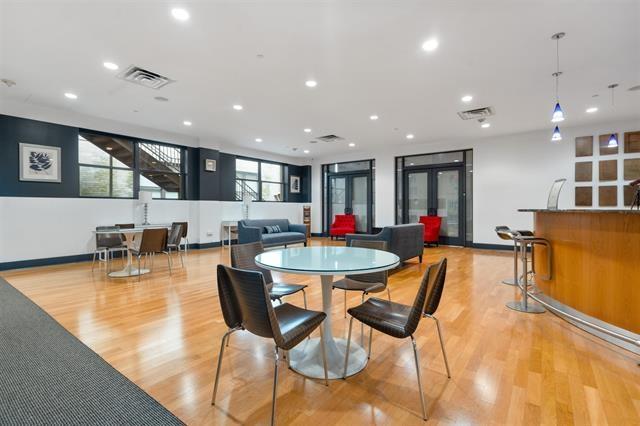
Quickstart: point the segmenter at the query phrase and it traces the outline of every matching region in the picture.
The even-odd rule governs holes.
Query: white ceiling
[[[199,137],[202,141],[229,144],[294,156],[318,156],[383,145],[475,138],[551,128],[550,118],[554,101],[555,44],[549,37],[560,30],[568,34],[560,43],[561,63],[560,100],[567,116],[565,127],[640,116],[640,91],[626,91],[640,82],[640,0],[367,1],[134,1],[18,1],[0,0],[0,77],[17,81],[16,87],[0,86],[0,98],[74,110],[82,113]],[[132,63],[177,80],[158,91],[120,81],[101,64],[110,60],[125,68]],[[496,108],[490,129],[481,129],[476,121],[462,121],[455,112],[483,105]],[[357,145],[348,149],[347,142],[310,144],[303,127],[313,128],[313,136],[336,134]],[[177,22],[169,12],[175,6],[185,7],[192,16],[188,22]],[[439,47],[433,54],[422,51],[420,45],[431,36],[439,39]],[[613,108],[607,84],[619,83]],[[309,77],[319,81],[315,90],[304,86]],[[471,104],[463,104],[459,99],[466,94],[474,95]],[[73,102],[62,95],[68,90],[80,97]],[[588,106],[600,107],[596,114],[584,113]],[[156,102],[153,96],[166,96],[170,102]],[[231,108],[237,102],[245,107],[240,113]],[[368,118],[372,113],[381,116],[375,123]],[[412,142],[405,139],[406,133],[416,134]],[[193,121],[193,127],[184,127],[183,120]]]

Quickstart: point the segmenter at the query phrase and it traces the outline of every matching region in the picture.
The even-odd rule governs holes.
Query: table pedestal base
[[[307,339],[294,348],[289,351],[289,361],[291,369],[309,378],[324,379],[324,371],[320,338]],[[325,343],[327,362],[328,379],[339,379],[343,377],[345,354],[347,339],[335,338]],[[354,341],[358,338],[353,335],[350,346],[349,363],[347,369],[347,376],[353,375],[364,369],[368,360],[366,351]]]
[[[126,265],[125,268],[119,271],[115,271],[108,274],[109,277],[118,278],[129,277],[133,276],[142,275],[150,272],[150,270],[142,268],[140,270],[132,265]]]

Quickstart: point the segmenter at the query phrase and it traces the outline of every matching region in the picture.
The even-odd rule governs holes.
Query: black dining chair
[[[311,334],[317,327],[320,331],[320,340],[324,366],[324,382],[328,387],[328,377],[324,343],[321,324],[327,315],[323,312],[313,311],[300,308],[288,303],[273,306],[264,277],[260,272],[238,269],[218,264],[217,269],[217,277],[218,293],[223,317],[228,329],[222,338],[218,360],[211,405],[215,404],[223,355],[226,341],[233,332],[240,330],[246,330],[255,335],[273,340],[274,345],[275,365],[272,395],[271,424],[275,424],[278,366],[279,357],[278,348],[286,351],[290,350]]]
[[[180,246],[182,238],[183,232],[184,223],[180,222],[173,222],[168,234],[167,245],[167,249],[170,257],[173,250],[175,250],[180,258],[181,266],[184,267],[183,255],[181,249],[180,251]]]
[[[395,338],[403,339],[410,337],[413,348],[423,419],[427,419],[421,380],[419,357],[414,334],[422,317],[424,316],[435,319],[445,362],[448,377],[451,377],[439,323],[434,316],[440,301],[445,282],[447,260],[444,258],[436,264],[429,265],[422,279],[421,285],[411,306],[376,298],[370,298],[362,304],[347,311],[351,316],[350,320],[343,376],[346,379],[353,318],[371,327],[370,332],[368,357],[370,357],[371,351],[372,331],[374,329]]]
[[[127,246],[123,244],[122,238],[119,232],[120,227],[114,226],[96,226],[96,247],[93,254],[92,265],[92,272],[94,269],[97,253],[104,253],[106,264],[107,262],[107,273],[110,273],[110,266],[113,256],[114,251],[121,251],[123,258],[127,250]]]

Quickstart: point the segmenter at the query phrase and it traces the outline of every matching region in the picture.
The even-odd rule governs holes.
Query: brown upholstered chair
[[[433,316],[439,304],[444,286],[446,274],[446,258],[435,264],[429,265],[424,275],[419,289],[411,307],[405,305],[376,298],[370,298],[362,304],[347,311],[351,316],[348,337],[343,378],[346,378],[346,373],[348,362],[352,325],[354,318],[371,327],[371,331],[369,339],[369,357],[371,353],[371,341],[373,329],[393,337],[403,339],[410,336],[413,348],[423,419],[427,419],[421,382],[419,358],[414,335],[421,318],[425,316],[436,320],[437,327],[448,376],[450,376],[448,363],[438,321]]]
[[[324,382],[328,387],[328,378],[325,351],[321,324],[327,315],[323,312],[311,311],[286,303],[273,307],[264,277],[260,272],[237,269],[218,264],[217,271],[218,293],[224,320],[229,329],[222,339],[218,360],[211,405],[215,405],[221,365],[226,341],[232,333],[238,330],[246,330],[258,336],[273,339],[274,344],[275,366],[272,399],[271,424],[275,423],[275,415],[277,388],[278,362],[279,358],[278,348],[287,351],[293,348],[313,332],[317,327],[320,331],[320,339],[324,364]]]
[[[388,271],[377,272],[355,275],[348,275],[341,279],[334,282],[331,288],[344,290],[344,316],[346,319],[347,306],[346,308],[347,298],[347,291],[358,291],[362,293],[362,303],[366,294],[383,292],[386,288],[389,301],[391,301],[389,289],[387,285],[388,277]],[[350,247],[359,247],[386,251],[387,245],[386,241],[362,240],[350,240]]]
[[[180,250],[180,244],[182,239],[184,226],[187,226],[182,222],[173,222],[168,235],[167,244],[167,248],[170,257],[172,250],[175,250],[179,255],[182,267],[184,267],[183,256]]]
[[[140,259],[142,255],[151,255],[151,270],[153,267],[153,261],[155,253],[166,254],[167,256],[169,272],[171,275],[171,258],[166,246],[167,242],[168,230],[165,228],[143,229],[142,237],[139,246],[130,250],[133,255],[137,257],[138,266],[138,270],[140,270]],[[138,274],[138,280],[140,280],[140,274]]]
[[[123,243],[121,235],[118,231],[120,228],[116,226],[98,226],[95,231],[101,231],[100,233],[96,233],[96,247],[94,251],[92,263],[92,271],[93,271],[97,254],[101,252],[105,254],[105,259],[107,263],[107,274],[110,270],[110,264],[113,258],[113,251],[121,251],[124,259],[124,252],[126,252],[127,248]],[[115,231],[112,233],[102,233],[105,231]]]
[[[256,242],[236,245],[231,245],[231,265],[235,268],[261,272],[265,279],[269,293],[271,299],[282,303],[281,298],[287,296],[294,294],[301,291],[303,293],[304,307],[306,310],[307,306],[306,294],[305,291],[306,285],[279,283],[274,283],[272,275],[269,270],[259,267],[255,262],[255,257],[264,252],[263,244],[260,240]]]

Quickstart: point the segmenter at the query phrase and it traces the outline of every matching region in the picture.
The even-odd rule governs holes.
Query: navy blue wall
[[[50,197],[73,198],[79,197],[78,137],[80,129],[73,127],[4,115],[0,115],[0,196]],[[235,201],[235,155],[223,153],[211,149],[186,147],[187,172],[186,185],[187,189],[186,198],[190,200],[212,200]],[[61,147],[62,183],[23,182],[19,180],[19,142]],[[311,166],[298,166],[285,164],[286,200],[290,202],[311,202]],[[301,176],[301,194],[289,194],[289,175]],[[204,170],[206,158],[216,160],[217,164],[217,172],[208,172]]]
[[[0,196],[51,197],[77,197],[79,192],[78,143],[78,128],[3,115],[0,115]],[[27,143],[57,147],[61,147],[61,183],[39,182],[24,182],[19,180],[19,143]]]

